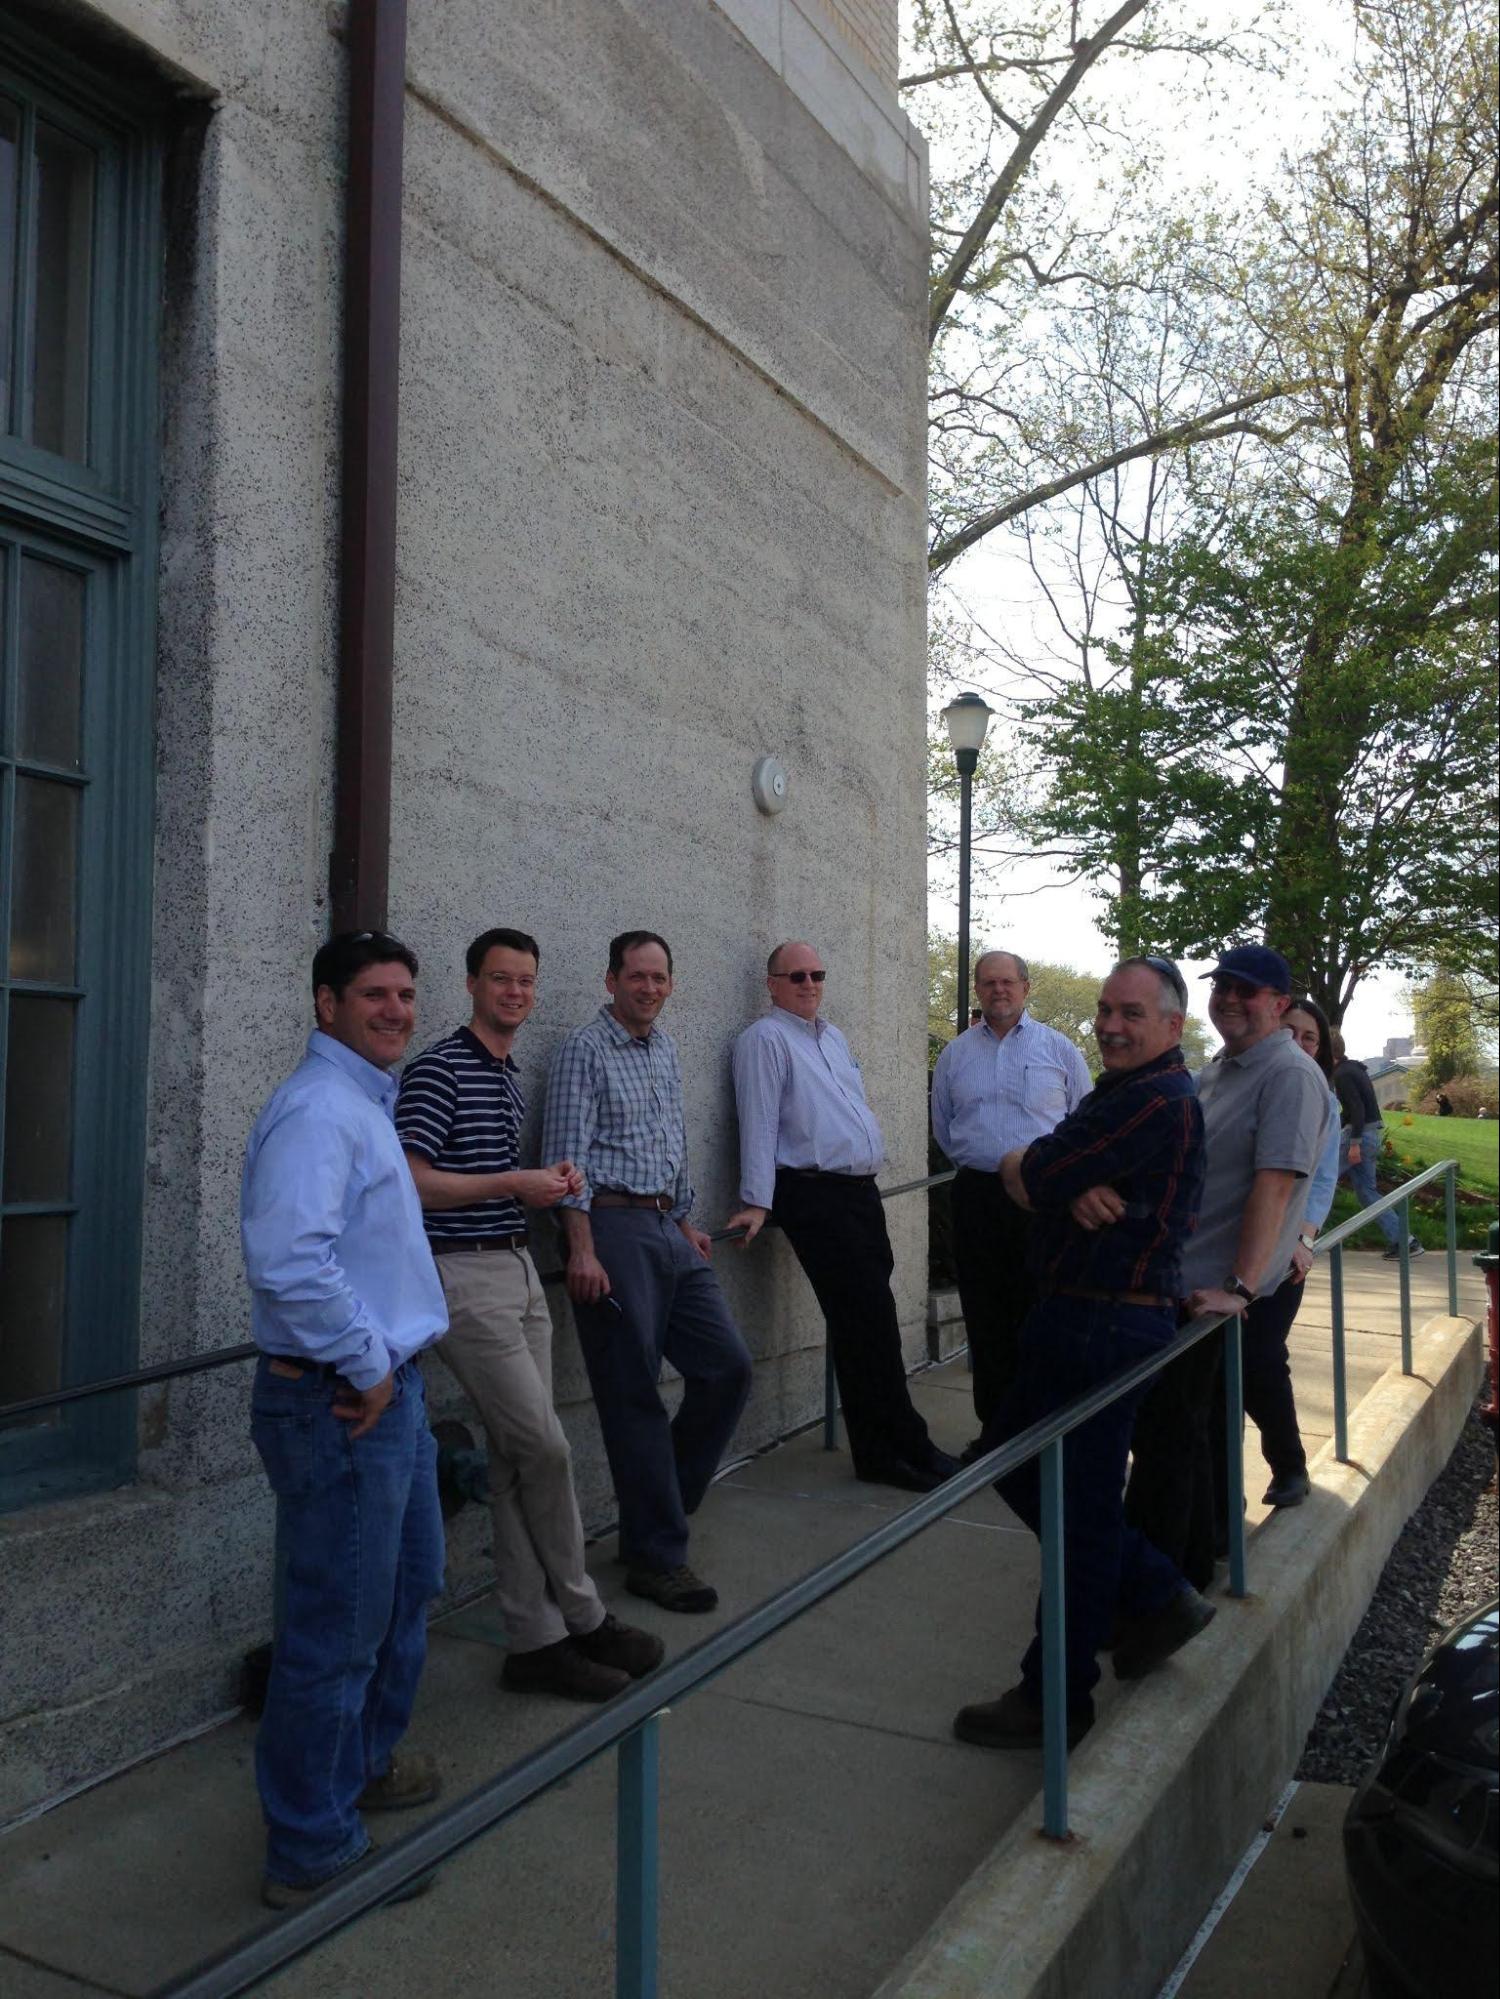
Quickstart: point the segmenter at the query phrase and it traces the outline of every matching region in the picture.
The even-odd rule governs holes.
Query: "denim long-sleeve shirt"
[[[1003,1155],[1050,1132],[1080,1104],[1092,1086],[1084,1056],[1066,1036],[1023,1013],[1007,1034],[999,1037],[981,1020],[950,1041],[939,1054],[931,1082],[932,1131],[940,1148],[955,1165],[983,1172],[995,1172]]]
[[[778,1166],[861,1176],[875,1175],[884,1161],[884,1145],[878,1121],[866,1102],[860,1069],[840,1031],[832,1023],[802,1018],[775,1007],[736,1038],[732,1064],[740,1134],[741,1204],[771,1209]]]
[[[397,1082],[336,1039],[314,1031],[303,1062],[272,1095],[251,1132],[246,1151],[241,1191],[241,1236],[251,1300],[252,1337],[265,1353],[333,1365],[357,1389],[369,1388],[446,1331],[448,1310],[425,1232],[420,1204],[392,1119]]]
[[[551,1066],[546,1095],[542,1157],[569,1160],[583,1172],[587,1183],[582,1195],[566,1197],[561,1205],[589,1210],[595,1189],[672,1195],[671,1216],[680,1221],[692,1212],[693,1190],[687,1174],[683,1093],[676,1045],[658,1026],[642,1038],[632,1035],[605,1005],[592,1020],[566,1035]]]
[[[1039,1274],[1057,1284],[1078,1285],[1113,1292],[1136,1291],[1174,1298],[1182,1295],[1182,1258],[1201,1203],[1205,1162],[1203,1118],[1193,1078],[1176,1048],[1136,1069],[1104,1072],[1096,1087],[1052,1133],[1031,1143],[1021,1160],[1020,1175],[1038,1220],[1035,1242]],[[1073,1221],[1069,1208],[1075,1197],[1102,1183],[1111,1187],[1126,1204],[1123,1218],[1091,1232]]]
[[[1323,1150],[1316,1167],[1309,1179],[1303,1228],[1314,1232],[1320,1229],[1331,1208],[1338,1181],[1341,1150],[1340,1105],[1337,1094],[1330,1087],[1331,1111],[1330,1121],[1325,1131]]]

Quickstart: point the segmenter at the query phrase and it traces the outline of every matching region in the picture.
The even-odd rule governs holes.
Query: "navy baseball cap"
[[[1268,947],[1257,945],[1235,946],[1222,953],[1216,965],[1201,977],[1210,978],[1224,976],[1236,978],[1256,987],[1289,994],[1292,988],[1292,974],[1288,962],[1282,955]]]

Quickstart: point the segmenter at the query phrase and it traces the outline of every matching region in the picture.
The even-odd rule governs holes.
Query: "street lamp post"
[[[956,1029],[961,1034],[968,1024],[969,1002],[969,957],[972,779],[993,711],[979,694],[969,692],[958,695],[943,711],[960,779],[960,820]]]

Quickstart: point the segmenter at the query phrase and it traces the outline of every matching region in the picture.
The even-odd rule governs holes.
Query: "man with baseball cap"
[[[1306,1204],[1309,1177],[1320,1156],[1332,1105],[1321,1072],[1280,1025],[1293,988],[1290,966],[1279,953],[1260,944],[1227,949],[1212,970],[1208,1014],[1224,1045],[1195,1078],[1205,1127],[1206,1177],[1197,1228],[1184,1253],[1182,1279],[1189,1313],[1242,1313],[1253,1300],[1275,1291],[1287,1274]],[[1125,1514],[1201,1591],[1212,1581],[1215,1534],[1209,1418],[1223,1351],[1219,1339],[1202,1340],[1162,1373],[1138,1412]]]

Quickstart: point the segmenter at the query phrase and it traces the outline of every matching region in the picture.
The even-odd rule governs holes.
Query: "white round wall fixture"
[[[773,757],[767,756],[757,760],[752,773],[752,793],[757,807],[765,814],[773,816],[781,812],[787,803],[788,781],[784,767]]]

